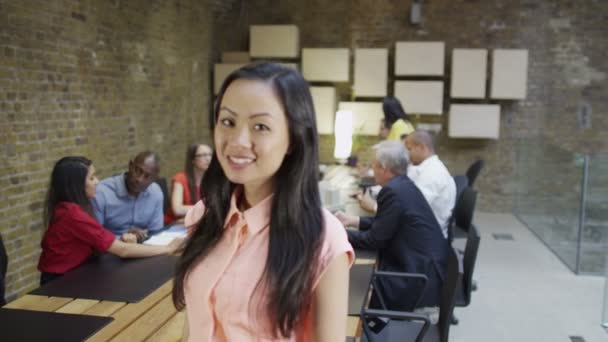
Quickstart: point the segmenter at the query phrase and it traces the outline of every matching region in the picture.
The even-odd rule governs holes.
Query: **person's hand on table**
[[[129,233],[124,233],[120,238],[120,240],[126,243],[137,243],[137,237],[135,234]]]
[[[168,250],[167,254],[177,254],[177,252],[179,252],[181,247],[183,244],[185,240],[185,238],[181,238],[177,237],[179,238],[175,238],[166,246]]]
[[[141,228],[133,226],[133,227],[129,229],[127,233],[134,234],[137,238],[137,242],[141,242],[147,238],[149,236],[148,235],[147,231]]]
[[[342,211],[338,211],[334,214],[342,224],[346,227],[353,227],[357,228],[359,225],[359,218],[358,216],[354,216],[348,215]]]
[[[359,194],[357,197],[358,200],[360,205],[363,209],[368,211],[374,213],[377,211],[377,203],[369,194],[369,192],[365,192],[364,194]]]

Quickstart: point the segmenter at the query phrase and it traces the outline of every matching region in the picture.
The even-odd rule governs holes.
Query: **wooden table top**
[[[21,309],[102,316],[107,317],[114,317],[113,321],[95,334],[87,341],[125,341],[142,340],[151,341],[181,341],[185,316],[184,312],[177,312],[173,305],[171,295],[172,279],[163,285],[143,300],[137,303],[129,303],[55,297],[50,297],[34,295],[26,295],[8,304],[3,308]],[[359,328],[359,318],[349,316],[347,322],[347,328],[346,335],[355,337]]]
[[[182,336],[185,317],[185,312],[177,312],[173,305],[171,295],[173,280],[169,280],[141,301],[136,303],[130,303],[73,298],[53,297],[34,295],[26,295],[4,306],[6,308],[102,316],[107,317],[114,317],[113,321],[95,334],[88,341],[165,341],[180,341]],[[335,168],[332,180],[347,191],[353,191],[352,180],[343,168]],[[348,316],[346,336],[360,336],[361,330],[359,317]],[[347,205],[346,211],[354,214],[358,213],[356,201],[350,201]],[[355,264],[372,264],[376,260],[356,259]]]

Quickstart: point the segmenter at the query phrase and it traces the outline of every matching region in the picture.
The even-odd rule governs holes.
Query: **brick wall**
[[[378,47],[391,49],[389,59],[393,62],[394,42],[402,40],[429,41],[444,41],[446,45],[446,61],[450,61],[452,48],[523,48],[529,50],[528,95],[525,101],[498,101],[502,106],[500,140],[460,140],[447,138],[445,131],[440,134],[438,152],[453,174],[462,174],[475,158],[482,156],[487,162],[477,185],[480,192],[478,206],[481,210],[509,212],[513,209],[515,193],[519,185],[516,178],[517,160],[517,146],[529,139],[555,145],[567,151],[608,152],[608,140],[604,137],[608,127],[606,108],[608,104],[607,70],[608,61],[601,57],[608,46],[605,23],[608,6],[607,1],[465,0],[435,0],[422,2],[423,23],[419,26],[409,25],[409,11],[411,0],[382,0],[370,1],[336,0],[332,1],[312,0],[286,0],[279,3],[268,0],[251,0],[234,9],[232,14],[216,22],[215,54],[222,50],[248,50],[248,28],[250,24],[295,24],[300,27],[301,47]],[[591,128],[583,129],[578,127],[576,111],[581,103],[587,103],[592,107]],[[322,160],[331,161],[333,142],[332,137],[322,137]],[[350,87],[344,84],[337,87],[341,99],[349,99]],[[429,119],[422,117],[422,121],[437,121],[447,123],[447,118]],[[450,76],[445,76],[446,90]],[[447,62],[446,75],[451,73]],[[446,96],[445,110],[450,102]],[[367,150],[363,158],[370,158]],[[392,62],[389,68],[392,75]]]
[[[182,167],[187,144],[197,141],[208,141],[208,129],[210,61],[213,10],[229,10],[222,2],[188,0],[160,1],[137,0],[87,1],[16,1],[0,0],[0,228],[9,256],[7,296],[9,300],[37,286],[39,274],[36,269],[42,231],[42,208],[51,168],[55,161],[64,155],[85,155],[93,160],[101,179],[126,169],[129,158],[145,149],[155,150],[161,154],[163,176],[171,176]]]
[[[42,207],[50,170],[54,161],[68,154],[85,155],[93,159],[102,178],[125,169],[129,158],[142,149],[158,150],[163,160],[162,175],[170,176],[182,167],[185,146],[192,141],[209,141],[208,120],[210,105],[210,64],[218,60],[220,51],[248,49],[248,28],[250,24],[295,24],[300,26],[302,47],[386,47],[392,49],[396,40],[441,40],[446,42],[448,61],[453,47],[526,48],[530,51],[528,98],[524,101],[502,102],[501,139],[494,141],[448,139],[443,132],[439,138],[439,154],[454,174],[462,173],[475,157],[487,159],[487,166],[478,182],[480,210],[511,211],[518,186],[517,165],[522,142],[530,139],[558,146],[558,151],[608,152],[606,104],[608,62],[603,56],[608,44],[605,26],[608,1],[466,0],[436,0],[423,2],[423,24],[417,27],[408,24],[410,0],[320,0],[250,1],[192,0],[122,0],[94,1],[90,0],[24,1],[0,0],[0,230],[9,251],[8,295],[10,300],[38,285],[38,274],[35,268],[39,254]],[[576,111],[583,102],[592,107],[591,128],[578,129]],[[322,161],[330,162],[333,149],[332,137],[323,136]],[[337,88],[341,99],[349,99],[350,85],[342,84]],[[362,152],[363,162],[369,161],[369,149]],[[371,146],[377,139],[364,139]],[[558,167],[546,173],[561,172]]]

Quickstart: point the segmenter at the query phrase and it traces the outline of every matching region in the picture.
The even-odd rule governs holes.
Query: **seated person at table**
[[[137,237],[138,241],[142,241],[147,237],[149,232],[162,229],[163,225],[163,195],[159,185],[154,182],[158,177],[160,166],[158,155],[149,151],[145,151],[138,154],[134,159],[129,162],[129,168],[127,173],[114,176],[103,180],[97,185],[97,194],[93,202],[94,212],[100,224],[115,235],[120,236],[125,233],[134,233]]]
[[[418,130],[403,139],[405,145],[408,150],[411,164],[408,168],[407,175],[416,185],[420,190],[429,204],[442,230],[444,237],[448,239],[448,226],[456,200],[456,186],[453,178],[445,166],[435,153],[434,137],[428,131]]]
[[[109,252],[123,258],[145,257],[171,253],[180,245],[182,239],[176,239],[166,246],[150,246],[124,242],[135,242],[136,238],[134,234],[128,233],[123,234],[120,239],[116,239],[114,235],[102,227],[95,218],[90,201],[95,195],[98,181],[95,175],[95,169],[91,161],[83,157],[64,157],[57,162],[53,169],[46,201],[44,219],[47,228],[42,241],[42,252],[39,259],[38,268],[42,273],[40,281],[41,285],[59,276],[84,263],[94,252]]]
[[[375,180],[383,187],[378,195],[378,209],[375,217],[354,217],[338,211],[335,216],[346,226],[358,227],[359,230],[347,230],[349,241],[354,248],[374,250],[378,252],[379,261],[378,270],[383,271],[421,273],[428,277],[427,289],[422,293],[420,283],[415,280],[391,277],[378,277],[378,288],[387,302],[388,309],[410,311],[418,307],[434,307],[439,305],[442,286],[446,271],[449,245],[443,235],[430,207],[420,191],[407,176],[408,152],[400,141],[384,141],[374,146],[375,157],[372,164]],[[373,298],[372,307],[377,307],[377,301]]]
[[[419,189],[429,204],[441,228],[444,237],[448,239],[448,227],[456,199],[456,186],[453,178],[445,166],[435,153],[434,141],[433,136],[429,132],[422,130],[418,130],[413,133],[404,136],[402,140],[409,152],[410,164],[408,168],[407,175],[415,184]],[[358,194],[359,201],[362,208],[375,213],[377,209],[377,202],[367,194]]]
[[[194,204],[200,200],[200,184],[204,174],[208,167],[214,152],[208,145],[202,144],[192,144],[187,148],[185,170],[176,174],[172,180],[171,205],[165,217],[165,223],[170,223],[178,220],[182,221],[186,213]]]

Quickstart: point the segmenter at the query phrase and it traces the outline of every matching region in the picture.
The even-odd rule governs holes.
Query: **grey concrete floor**
[[[471,305],[464,308],[456,308],[455,313],[460,321],[459,325],[452,326],[450,333],[450,342],[497,342],[506,341],[555,342],[559,341],[570,342],[569,336],[581,336],[587,342],[608,341],[608,334],[601,326],[604,298],[604,288],[606,279],[604,277],[575,275],[532,233],[511,214],[477,213],[474,221],[481,233],[481,242],[474,277],[478,284],[478,290],[473,293]],[[494,240],[492,233],[507,233],[513,235],[514,240]],[[455,245],[465,245],[460,240]]]

